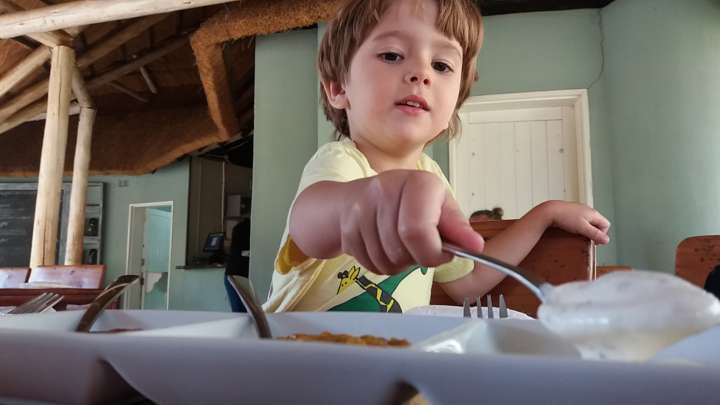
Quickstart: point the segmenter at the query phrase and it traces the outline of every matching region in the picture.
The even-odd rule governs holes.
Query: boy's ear
[[[346,93],[344,87],[338,83],[333,81],[322,81],[322,85],[326,95],[329,102],[334,108],[339,109],[346,109],[349,105]]]

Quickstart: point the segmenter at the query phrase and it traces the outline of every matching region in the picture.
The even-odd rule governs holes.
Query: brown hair
[[[320,44],[318,55],[318,69],[322,81],[344,83],[348,75],[351,62],[357,50],[380,20],[392,0],[348,0],[340,9],[334,19],[330,21]],[[482,41],[482,19],[478,8],[469,0],[437,0],[439,12],[436,23],[438,30],[448,37],[457,40],[461,46],[463,52],[461,86],[455,110],[445,133],[451,138],[458,133],[460,126],[459,116],[456,112],[469,95],[473,82],[477,79],[476,60]],[[321,102],[327,119],[333,123],[338,139],[344,136],[350,137],[346,111],[334,108],[330,103],[321,84]]]
[[[476,211],[472,213],[470,219],[473,220],[473,217],[485,216],[492,220],[502,220],[502,216],[504,215],[504,210],[500,207],[495,207],[491,210],[486,210],[488,209],[480,210]]]

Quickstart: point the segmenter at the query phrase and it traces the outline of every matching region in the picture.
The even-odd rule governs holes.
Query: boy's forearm
[[[484,253],[490,256],[495,257],[506,262],[516,265],[525,258],[536,244],[546,229],[552,225],[553,221],[552,203],[544,203],[535,207],[525,215],[499,234],[487,241]]]
[[[340,226],[341,204],[350,191],[347,183],[324,181],[312,185],[302,191],[295,201],[290,215],[289,228],[289,234],[299,249],[307,256],[319,259],[337,257],[341,252],[341,230]]]
[[[527,256],[544,232],[553,222],[552,204],[543,203],[534,208],[504,231],[487,241],[483,253],[509,263],[517,265]],[[504,274],[492,269],[476,264],[473,272],[462,278],[442,285],[445,292],[458,303],[462,303],[463,298],[484,295],[505,278]]]

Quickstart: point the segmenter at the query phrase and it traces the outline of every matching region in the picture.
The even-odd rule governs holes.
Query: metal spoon
[[[268,321],[264,311],[255,301],[252,295],[236,277],[241,277],[239,276],[227,275],[227,279],[233,287],[233,288],[242,302],[248,310],[255,324],[259,338],[267,339],[271,339],[272,336]]]
[[[120,296],[125,289],[127,287],[139,279],[139,275],[122,275],[107,287],[92,301],[80,320],[75,330],[77,332],[89,332],[92,326],[104,309],[118,297]]]
[[[545,302],[545,296],[554,286],[541,278],[518,267],[504,262],[495,258],[482,254],[469,252],[457,246],[447,243],[443,243],[442,250],[460,257],[470,259],[507,275],[515,279],[529,289],[541,302]]]

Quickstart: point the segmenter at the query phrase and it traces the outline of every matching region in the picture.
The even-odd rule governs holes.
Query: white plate
[[[233,403],[256,404],[336,403],[351,404],[384,403],[400,382],[405,381],[418,388],[430,403],[465,403],[481,399],[489,403],[680,403],[707,404],[716,403],[715,384],[720,378],[720,370],[703,367],[686,367],[652,364],[627,364],[615,362],[592,362],[552,355],[545,356],[430,353],[417,350],[372,348],[357,346],[261,340],[253,338],[244,315],[163,311],[108,311],[102,316],[109,327],[127,327],[142,324],[156,332],[94,335],[52,330],[63,322],[51,321],[53,317],[69,319],[64,313],[19,315],[0,320],[0,327],[14,325],[0,331],[0,402],[17,399],[62,403],[104,403],[123,398],[133,388],[159,404],[220,404]],[[271,328],[279,335],[297,332],[316,333],[324,331],[406,338],[412,342],[422,341],[437,333],[468,324],[485,325],[496,332],[484,335],[486,339],[512,339],[512,335],[531,337],[537,322],[518,320],[476,321],[459,318],[365,313],[282,313],[270,315]],[[222,325],[234,325],[236,338],[217,338]],[[192,337],[166,332],[196,323]],[[507,353],[515,349],[501,342],[500,351]],[[40,328],[39,320],[52,327]],[[165,335],[160,335],[161,327],[167,327]]]
[[[463,307],[459,306],[441,305],[429,305],[427,306],[421,306],[410,309],[405,312],[406,314],[417,315],[445,316],[446,317],[463,317]],[[528,320],[535,319],[521,312],[510,309],[508,309],[508,319],[523,319]],[[477,311],[477,307],[470,307],[472,317],[476,319]],[[494,318],[499,319],[499,309],[495,306],[493,309]],[[487,308],[483,308],[483,316],[487,319]]]

